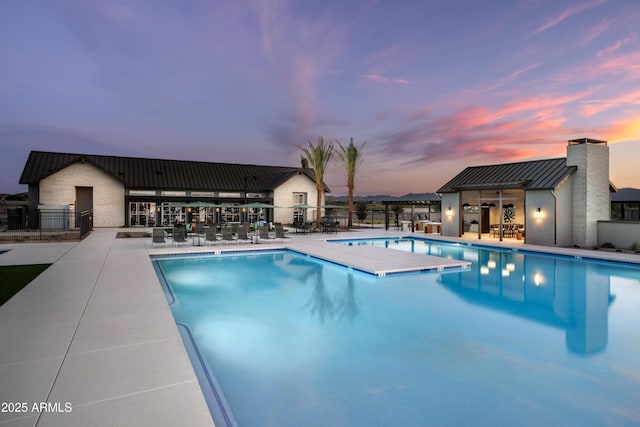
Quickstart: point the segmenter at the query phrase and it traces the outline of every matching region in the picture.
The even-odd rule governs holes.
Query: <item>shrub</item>
[[[613,243],[606,242],[601,245],[601,248],[607,248],[612,249],[610,248],[615,248],[615,245],[611,244]]]
[[[637,253],[640,252],[640,244],[637,242],[635,242],[631,245],[630,250]]]

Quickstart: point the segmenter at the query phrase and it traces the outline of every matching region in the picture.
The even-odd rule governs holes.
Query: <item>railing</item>
[[[69,240],[76,240],[85,237],[93,227],[93,211],[89,210],[77,213],[69,209],[39,209],[34,212],[29,213],[25,207],[0,207],[0,241],[15,241],[19,242],[34,241]]]

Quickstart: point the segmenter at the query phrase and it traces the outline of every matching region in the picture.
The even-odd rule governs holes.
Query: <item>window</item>
[[[293,217],[293,223],[302,223],[306,222],[306,208],[294,208]],[[307,201],[307,193],[293,193],[293,205],[306,205]]]
[[[147,226],[155,226],[155,213],[156,207],[155,203],[137,202],[129,202],[129,225],[133,227],[136,226],[146,227]]]

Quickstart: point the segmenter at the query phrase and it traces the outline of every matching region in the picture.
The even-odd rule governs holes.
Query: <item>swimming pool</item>
[[[239,425],[442,425],[446,424],[501,425],[630,425],[640,423],[640,327],[640,269],[623,264],[601,263],[527,253],[495,251],[470,246],[439,244],[417,240],[398,244],[412,246],[415,251],[473,261],[471,271],[411,274],[380,279],[286,250],[261,253],[158,259],[154,262],[192,358],[204,391],[213,408],[226,400],[227,415],[212,409],[218,426],[236,420]],[[393,241],[368,243],[395,246]],[[206,391],[213,383],[215,392]]]

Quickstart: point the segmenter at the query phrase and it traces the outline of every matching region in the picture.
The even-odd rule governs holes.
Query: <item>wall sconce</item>
[[[535,216],[535,218],[540,219],[542,217],[541,208],[537,208],[537,209],[534,214]]]
[[[451,206],[449,206],[447,210],[447,214],[448,216],[452,216],[453,215],[453,211]]]

